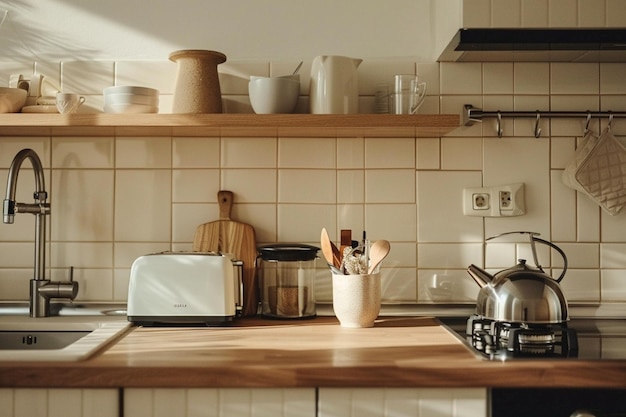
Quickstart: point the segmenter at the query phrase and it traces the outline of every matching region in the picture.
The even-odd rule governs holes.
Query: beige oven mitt
[[[606,128],[598,138],[591,132],[587,133],[572,159],[568,162],[562,175],[562,180],[564,184],[587,195],[600,205],[602,209],[611,215],[617,215],[626,203],[626,146],[612,134],[609,128]]]

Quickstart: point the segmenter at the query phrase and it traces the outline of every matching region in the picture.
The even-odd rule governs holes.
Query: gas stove
[[[491,360],[546,359],[618,360],[626,360],[626,319],[614,319],[578,318],[556,324],[531,324],[499,322],[475,315],[469,317],[439,318],[441,322],[466,343],[468,347],[480,357]]]

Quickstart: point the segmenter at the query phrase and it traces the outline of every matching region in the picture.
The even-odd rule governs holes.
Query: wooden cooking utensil
[[[370,266],[368,272],[371,275],[385,258],[388,254],[390,250],[390,243],[386,240],[376,240],[372,245],[369,252],[370,256]]]
[[[327,231],[324,227],[321,232],[321,237],[320,242],[323,254],[326,259],[328,264],[338,268],[341,266],[341,255],[338,248],[336,246],[330,239]]]
[[[243,261],[243,289],[242,316],[254,316],[258,310],[259,292],[255,264],[257,253],[255,231],[251,225],[230,219],[234,196],[231,191],[221,190],[217,195],[220,215],[219,220],[202,224],[196,228],[193,244],[193,251],[222,253],[231,254],[237,259]]]

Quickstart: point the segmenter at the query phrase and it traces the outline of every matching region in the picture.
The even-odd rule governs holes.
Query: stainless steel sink
[[[57,316],[41,318],[32,318],[28,316],[28,304],[15,303],[11,304],[0,304],[0,361],[78,361],[87,359],[109,347],[132,328],[126,317],[124,306],[102,305],[58,305],[55,309]]]

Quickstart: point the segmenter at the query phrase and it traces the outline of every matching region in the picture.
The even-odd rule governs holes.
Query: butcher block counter
[[[135,328],[102,354],[82,362],[0,363],[0,387],[189,387],[414,387],[626,387],[626,361],[538,360],[499,362],[480,359],[435,319],[430,317],[380,317],[373,328],[357,329],[341,328],[334,317],[319,317],[311,320],[282,321],[253,318],[242,319],[227,327],[185,327]]]

